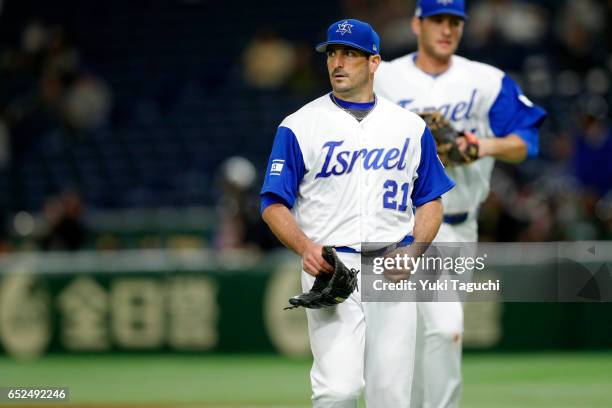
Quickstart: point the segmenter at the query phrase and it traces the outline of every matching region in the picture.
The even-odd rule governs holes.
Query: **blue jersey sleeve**
[[[286,127],[279,127],[277,131],[269,160],[266,174],[260,194],[261,198],[261,213],[270,205],[274,203],[280,203],[292,209],[296,199],[300,183],[305,173],[305,167],[302,152],[296,137],[292,130]]]
[[[497,137],[503,137],[512,133],[516,134],[524,140],[527,146],[527,153],[528,157],[534,157],[538,152],[539,147],[538,134],[538,129],[546,117],[546,112],[540,107],[532,103],[522,92],[519,86],[506,74],[502,80],[502,84],[501,89],[489,112],[489,120],[491,128]]]
[[[445,171],[443,166],[438,157],[434,139],[429,128],[425,127],[421,140],[421,153],[420,162],[417,171],[417,175],[411,197],[413,205],[416,207],[420,206],[441,196],[454,187],[455,183],[448,176]]]

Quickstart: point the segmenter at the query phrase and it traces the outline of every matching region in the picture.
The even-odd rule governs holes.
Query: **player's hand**
[[[463,152],[466,150],[467,146],[467,141],[465,137],[463,136],[458,136],[456,140],[456,144],[459,150]]]
[[[333,272],[332,266],[327,262],[325,260],[322,255],[323,251],[323,246],[312,242],[306,245],[306,247],[302,255],[302,267],[304,271],[311,275],[316,277],[321,273],[329,273]]]
[[[412,275],[409,270],[401,269],[393,269],[391,270],[385,270],[384,275],[387,281],[394,283],[397,283],[403,281],[409,281]]]
[[[385,254],[385,258],[390,258],[394,260],[395,267],[390,269],[385,269],[383,274],[388,281],[395,283],[405,280],[409,280],[411,278],[413,269],[411,260],[409,259],[414,255],[409,247],[405,247],[401,248],[398,248]]]
[[[470,157],[471,159],[475,159],[483,157],[484,150],[482,147],[481,141],[478,138],[474,133],[468,131],[464,131],[462,136],[458,136],[456,140],[456,146],[462,153],[470,155],[474,154],[467,150],[472,146],[477,146],[476,150],[478,157]]]

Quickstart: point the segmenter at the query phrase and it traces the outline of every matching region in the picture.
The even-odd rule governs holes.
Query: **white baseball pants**
[[[417,345],[415,367],[415,378],[412,399],[412,408],[459,408],[461,391],[461,357],[463,330],[463,305],[459,302],[418,302],[417,307],[418,312],[417,337]],[[471,218],[466,221],[457,225],[442,224],[434,242],[439,243],[477,242],[477,221]],[[466,248],[468,253],[462,253],[462,256],[473,256],[470,248]]]
[[[357,408],[361,390],[365,391],[365,399],[367,408],[410,408],[416,344],[416,302],[361,302],[360,291],[356,291],[344,302],[334,307],[313,310],[307,309],[310,342],[314,360],[311,372],[313,408]],[[359,254],[338,253],[341,260],[350,268],[361,269]],[[302,271],[302,285],[304,291],[310,290],[315,278]]]

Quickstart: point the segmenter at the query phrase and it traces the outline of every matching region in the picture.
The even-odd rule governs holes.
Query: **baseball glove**
[[[333,267],[333,272],[320,274],[316,278],[314,283],[310,291],[293,297],[289,299],[290,306],[284,309],[293,309],[301,306],[306,308],[317,309],[328,306],[333,306],[338,304],[344,302],[357,287],[357,275],[359,271],[347,268],[338,257],[332,246],[324,246],[322,254],[323,258]]]
[[[470,134],[456,131],[450,122],[439,112],[428,112],[419,114],[431,131],[437,146],[437,152],[440,159],[444,166],[449,166],[467,164],[471,163],[479,158],[479,150],[478,139]],[[458,141],[459,136],[465,138],[466,143],[466,147],[463,151],[459,148]]]

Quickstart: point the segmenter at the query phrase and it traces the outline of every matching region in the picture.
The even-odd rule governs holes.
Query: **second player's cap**
[[[465,20],[467,17],[465,11],[465,0],[418,0],[415,12],[415,17],[424,18],[440,14],[449,14],[458,16]]]
[[[380,54],[380,39],[378,35],[374,30],[370,24],[354,19],[344,19],[332,24],[327,31],[327,41],[321,43],[316,46],[317,52],[326,52],[327,45],[338,44],[347,45],[358,49],[370,54]]]

